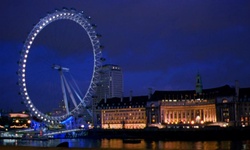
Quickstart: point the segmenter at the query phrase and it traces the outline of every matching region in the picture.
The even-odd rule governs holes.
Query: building
[[[148,96],[136,96],[124,97],[105,98],[97,105],[98,115],[98,124],[103,128],[118,129],[123,128],[127,129],[148,127],[152,126],[163,127],[167,126],[168,127],[193,127],[209,125],[218,125],[222,126],[226,125],[235,126],[250,126],[250,88],[239,88],[238,82],[233,86],[226,85],[214,88],[204,89],[203,88],[201,77],[199,72],[196,77],[196,85],[194,90],[163,91],[156,90],[153,94],[150,91]]]
[[[0,120],[0,130],[4,130],[6,131],[14,129],[23,129],[30,128],[31,126],[31,118],[29,114],[23,113],[7,113],[3,115],[1,115]]]
[[[98,110],[96,109],[98,104],[99,104],[102,99],[112,98],[117,97],[123,97],[123,76],[121,67],[120,67],[117,65],[109,64],[105,64],[107,65],[103,65],[100,72],[100,79],[97,87],[96,94],[93,98],[92,109],[93,114],[92,119],[92,121],[95,126],[99,126],[100,124],[100,120],[98,120],[98,118],[100,119],[100,110]]]
[[[203,89],[201,77],[199,72],[196,77],[196,86],[195,90],[169,91],[155,91],[151,98],[147,103],[146,108],[147,115],[148,121],[147,119],[148,124],[155,124],[159,123],[168,125],[183,124],[205,124],[217,122],[222,122],[226,123],[231,126],[250,126],[250,88],[240,88],[237,80],[234,87],[227,85],[219,87],[207,89]]]
[[[100,73],[100,81],[99,85],[97,89],[97,95],[99,100],[107,98],[120,97],[124,96],[123,95],[123,76],[121,68],[119,66],[110,64],[107,64],[102,66],[102,69]]]
[[[250,88],[240,88],[239,85],[238,81],[236,81],[235,87],[231,87],[231,94],[230,96],[217,98],[216,102],[216,106],[217,114],[218,121],[224,122],[228,122],[230,125],[235,126],[249,126],[250,124]]]
[[[147,117],[147,121],[149,125],[154,124],[177,125],[175,124],[181,125],[180,124],[184,125],[195,124],[205,124],[220,121],[230,122],[224,118],[220,118],[225,110],[227,110],[223,108],[216,105],[226,99],[234,102],[235,89],[227,85],[215,88],[207,89],[203,89],[201,77],[199,72],[196,77],[196,86],[195,90],[166,91],[155,91],[151,98],[147,103],[146,107]],[[233,118],[230,120],[234,120],[234,116]],[[232,108],[232,113],[234,110]]]
[[[250,126],[250,88],[239,88],[239,95],[237,99],[236,106],[237,106],[236,108],[237,112],[236,113],[237,125],[242,126]]]
[[[226,85],[224,86],[215,88],[207,89],[203,89],[201,93],[197,93],[196,90],[170,91],[155,91],[151,98],[147,103],[147,109],[148,123],[151,124],[159,123],[166,124],[201,124],[208,123],[217,122],[218,115],[222,113],[217,111],[216,102],[219,100],[227,98],[228,99],[233,99],[234,90],[230,86]]]
[[[146,120],[146,110],[145,108],[147,100],[148,100],[148,96],[133,96],[135,97],[129,96],[131,97],[112,98],[108,99],[104,99],[98,104],[97,109],[100,113],[100,117],[98,118],[99,122],[102,128],[107,129],[141,129],[145,128],[147,124]]]

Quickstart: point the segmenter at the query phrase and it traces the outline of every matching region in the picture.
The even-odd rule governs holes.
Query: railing
[[[184,106],[197,105],[202,105],[211,104],[215,104],[215,103],[214,101],[200,100],[192,100],[190,101],[162,101],[161,104],[163,106],[176,106],[176,105],[180,106]]]
[[[43,136],[50,136],[58,134],[68,133],[72,132],[83,131],[87,129],[70,129],[68,130],[62,130],[53,132],[45,133],[44,132]]]

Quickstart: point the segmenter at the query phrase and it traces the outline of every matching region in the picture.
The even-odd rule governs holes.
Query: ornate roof
[[[105,99],[102,99],[98,105],[98,107],[113,106],[137,106],[135,105],[145,106],[148,99],[148,96],[135,96],[131,97],[127,97],[119,98],[118,97],[106,99],[106,102]]]
[[[152,95],[150,100],[152,101],[156,101],[164,99],[187,99],[204,98],[214,98],[218,96],[228,96],[235,95],[235,89],[229,86],[230,85],[224,85],[226,86],[216,87],[218,88],[203,89],[201,94],[196,94],[196,91],[194,90],[187,90],[169,91],[155,91],[153,95]]]

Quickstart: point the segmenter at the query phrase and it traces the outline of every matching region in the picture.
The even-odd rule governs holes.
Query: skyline
[[[222,86],[226,84],[230,85],[234,85],[235,80],[238,80],[240,87],[250,87],[250,72],[249,68],[250,60],[249,42],[250,38],[250,22],[248,18],[250,2],[246,1],[228,1],[212,2],[207,0],[203,1],[194,0],[189,2],[180,0],[181,1],[113,1],[68,1],[56,0],[51,2],[46,0],[42,2],[27,0],[22,2],[5,0],[0,7],[1,15],[1,25],[0,48],[2,52],[1,59],[1,76],[0,74],[1,87],[0,100],[5,103],[1,107],[8,109],[13,109],[14,102],[20,110],[26,107],[20,103],[22,98],[18,94],[19,88],[16,84],[18,78],[16,74],[18,67],[17,61],[21,58],[19,52],[23,46],[23,41],[25,41],[34,24],[38,23],[40,19],[46,16],[48,12],[54,12],[55,9],[70,8],[74,8],[78,11],[84,10],[85,14],[91,16],[90,22],[97,25],[96,32],[102,35],[100,42],[104,46],[103,55],[106,60],[105,64],[114,64],[120,66],[123,72],[124,86],[124,96],[128,96],[131,89],[134,95],[147,95],[149,87],[155,90],[195,90],[195,78],[198,71],[201,75],[204,89]],[[67,58],[69,62],[80,64],[81,58],[78,56],[83,56],[88,63],[89,53],[80,53],[79,50],[84,49],[90,49],[90,43],[86,39],[86,32],[82,29],[69,22],[56,22],[49,25],[39,34],[35,41],[38,42],[33,45],[34,51],[29,58],[34,54],[37,61],[36,56],[49,56],[43,54],[62,52],[60,58]],[[39,61],[33,64],[35,69],[40,69]],[[75,69],[79,69],[79,65],[74,65]],[[88,71],[92,69],[88,67],[84,68]],[[71,60],[78,55],[77,59]],[[46,106],[45,102],[41,107]]]

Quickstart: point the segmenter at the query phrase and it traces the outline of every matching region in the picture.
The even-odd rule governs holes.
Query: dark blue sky
[[[82,10],[88,15],[92,17],[91,22],[97,24],[96,31],[102,35],[100,41],[105,47],[103,54],[107,61],[104,63],[109,63],[118,65],[122,67],[124,75],[124,95],[128,96],[130,90],[133,90],[133,95],[147,95],[149,87],[155,90],[191,90],[195,88],[195,76],[199,70],[202,77],[204,88],[211,88],[221,86],[226,84],[234,85],[235,80],[239,80],[240,87],[250,87],[250,21],[249,17],[250,13],[250,1],[220,0],[221,1],[201,0],[158,0],[154,1],[150,0],[104,0],[93,1],[91,0],[82,1],[78,0],[26,0],[22,1],[10,0],[2,0],[0,7],[0,49],[2,53],[0,56],[1,68],[0,81],[0,94],[1,108],[19,110],[25,109],[25,106],[20,104],[21,98],[18,94],[17,77],[16,72],[18,68],[17,62],[20,56],[19,52],[23,46],[23,41],[25,41],[34,24],[38,23],[39,19],[45,17],[47,13],[63,7],[74,8],[79,11]],[[42,66],[40,63],[42,59],[48,58],[50,62],[61,63],[57,56],[75,66],[71,68],[77,76],[85,73],[82,72],[91,72],[91,53],[81,52],[82,49],[91,49],[91,45],[87,38],[86,32],[74,23],[69,21],[62,21],[50,24],[38,35],[29,57],[30,63],[32,59],[31,71],[41,70]],[[30,80],[34,87],[41,87],[41,89],[48,86],[38,79]],[[34,103],[43,107],[51,103],[44,101]],[[81,70],[83,63],[89,64],[86,68]],[[31,90],[32,94],[36,93]]]

